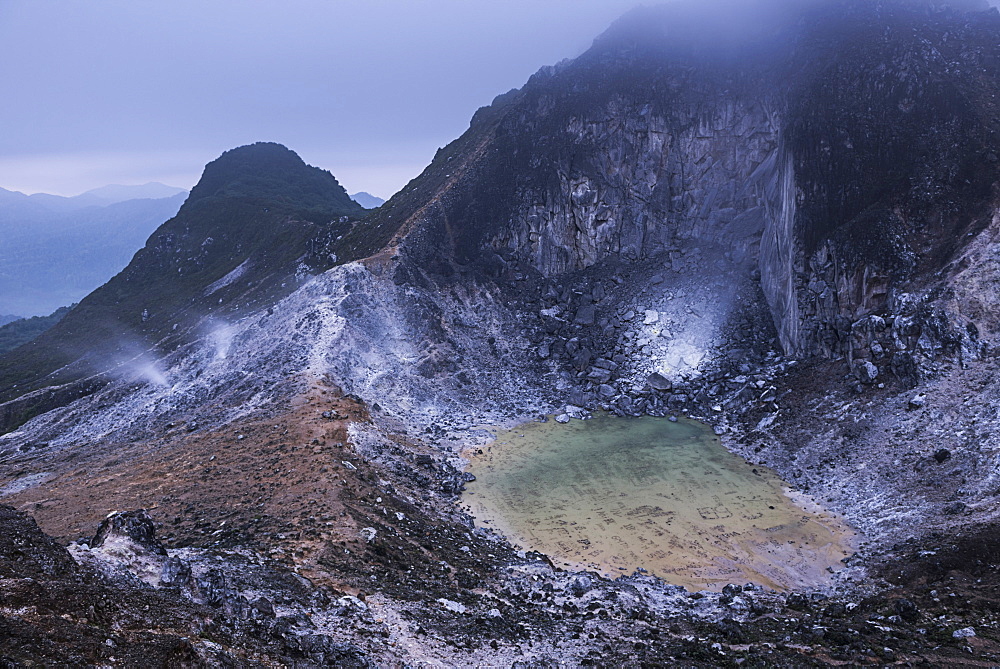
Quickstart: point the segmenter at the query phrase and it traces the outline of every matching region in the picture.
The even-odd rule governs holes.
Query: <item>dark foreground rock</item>
[[[102,547],[109,538],[115,538],[132,543],[140,548],[158,555],[166,555],[166,551],[156,537],[154,525],[148,513],[144,510],[111,514],[101,523],[90,545],[94,547]]]
[[[294,633],[295,626],[275,616],[271,605],[256,601],[240,609],[194,603],[172,590],[151,588],[135,580],[109,578],[98,571],[77,563],[66,550],[39,530],[33,520],[7,506],[0,506],[0,667],[40,666],[271,666],[278,664],[301,666],[369,666],[360,650],[313,633],[307,640]]]
[[[126,578],[112,578],[77,561],[22,513],[0,505],[0,660],[4,666],[321,666],[358,667],[391,664],[404,640],[421,642],[429,656],[456,665],[542,666],[675,665],[698,667],[796,667],[847,664],[853,666],[984,666],[1000,660],[995,612],[1000,604],[999,546],[991,527],[942,545],[915,541],[900,547],[898,558],[883,563],[881,572],[891,585],[869,596],[840,597],[807,591],[781,596],[754,586],[728,585],[722,593],[691,593],[640,574],[609,581],[592,574],[572,574],[555,569],[541,556],[533,553],[501,567],[486,589],[455,585],[426,591],[415,585],[408,603],[378,594],[344,595],[316,585],[278,566],[185,550],[163,559],[175,575],[179,564],[193,563],[200,594],[194,598],[165,580],[159,588]]]

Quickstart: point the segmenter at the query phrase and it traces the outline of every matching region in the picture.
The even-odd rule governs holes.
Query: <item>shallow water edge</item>
[[[769,468],[751,464],[726,449],[707,425],[685,418],[673,423],[661,417],[623,418],[597,414],[593,419],[565,424],[531,422],[500,433],[492,444],[465,452],[474,480],[461,500],[479,525],[499,531],[515,544],[547,554],[555,563],[568,568],[596,571],[612,578],[641,569],[688,589],[720,590],[725,584],[751,582],[777,590],[825,586],[857,544],[856,534],[841,518],[804,501]]]

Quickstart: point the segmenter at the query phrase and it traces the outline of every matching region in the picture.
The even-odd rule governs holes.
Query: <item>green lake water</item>
[[[462,499],[479,524],[502,531],[514,544],[547,554],[556,564],[615,576],[642,568],[670,582],[694,589],[719,589],[727,583],[753,582],[777,590],[822,585],[853,550],[856,536],[842,520],[790,497],[787,486],[774,472],[728,452],[707,425],[683,419],[674,424],[663,418],[620,418],[599,415],[588,421],[529,423],[501,434],[488,446],[466,455],[476,479]]]

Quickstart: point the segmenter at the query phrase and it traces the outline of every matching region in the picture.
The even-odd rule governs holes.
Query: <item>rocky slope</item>
[[[122,278],[73,312],[33,354],[4,359],[7,434],[0,438],[0,495],[64,543],[89,534],[113,510],[145,508],[169,550],[154,557],[75,547],[79,562],[161,596],[176,574],[224,572],[229,593],[214,599],[189,584],[169,593],[180,606],[210,606],[219,620],[241,619],[260,595],[271,602],[285,635],[356,652],[373,663],[628,662],[773,665],[996,662],[995,479],[1000,447],[995,366],[998,197],[1000,13],[976,6],[835,2],[770,14],[751,4],[752,30],[737,32],[716,13],[640,10],[624,18],[577,60],[544,70],[476,114],[467,133],[440,151],[424,173],[363,221],[333,219],[341,192],[280,146],[244,147],[212,164],[179,216],[158,232]],[[626,414],[686,413],[710,420],[729,448],[770,467],[863,530],[866,542],[825,592],[778,594],[740,586],[716,594],[690,593],[638,573],[615,581],[563,572],[474,526],[454,503],[463,483],[457,449],[489,441],[482,425],[506,425],[551,412],[580,418],[596,408]],[[58,343],[114,317],[146,339],[125,374],[88,376]],[[289,646],[249,649],[229,632],[190,643],[200,660],[290,661]],[[26,634],[51,637],[46,620],[8,608],[3,616],[26,616]]]
[[[218,335],[228,321],[270,304],[337,260],[334,243],[364,210],[349,198],[332,174],[307,165],[293,152],[277,144],[260,143],[227,152],[210,164],[177,215],[159,227],[124,270],[78,304],[57,326],[14,354],[0,357],[0,399],[23,398],[1,411],[0,423],[7,429],[52,406],[87,393],[116,377],[159,379],[152,370],[157,356],[191,339]],[[40,389],[44,392],[24,398],[25,394]]]

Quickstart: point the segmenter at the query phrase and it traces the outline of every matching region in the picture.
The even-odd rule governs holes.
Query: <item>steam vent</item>
[[[402,190],[373,210],[355,203],[336,177],[278,143],[260,142],[231,149],[210,163],[175,215],[156,229],[126,267],[30,342],[0,356],[0,666],[441,667],[623,667],[1000,666],[1000,374],[1000,10],[972,0],[752,0],[730,4],[682,2],[632,10],[609,27],[581,56],[539,70],[521,87],[498,96]],[[329,64],[317,63],[309,81],[320,87]]]

